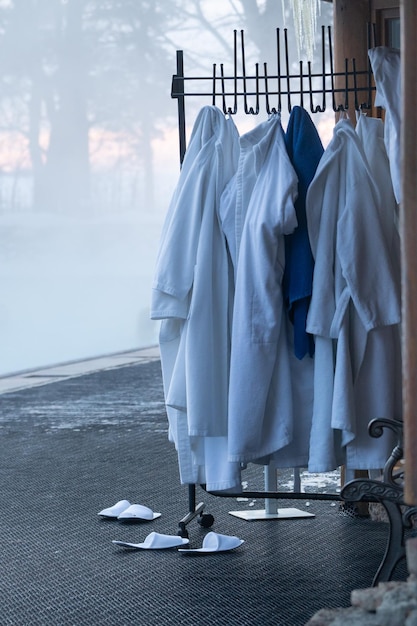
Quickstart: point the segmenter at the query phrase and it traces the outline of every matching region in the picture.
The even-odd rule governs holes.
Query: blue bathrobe
[[[287,152],[298,178],[298,195],[295,206],[298,225],[293,233],[285,237],[285,267],[283,283],[284,296],[289,316],[294,328],[294,352],[297,358],[301,359],[307,354],[314,356],[314,343],[312,335],[306,333],[306,320],[311,297],[314,263],[309,241],[306,216],[306,194],[324,151],[319,135],[309,115],[303,108],[297,106],[292,109],[286,133],[285,140]]]

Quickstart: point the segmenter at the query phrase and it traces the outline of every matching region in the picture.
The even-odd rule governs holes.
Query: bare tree
[[[151,198],[152,178],[151,140],[155,133],[156,120],[164,114],[161,94],[166,92],[165,71],[168,67],[167,54],[161,43],[164,25],[172,13],[172,4],[166,0],[153,2],[126,0],[62,0],[59,4],[54,0],[16,0],[0,9],[0,67],[5,85],[0,98],[0,107],[9,111],[8,121],[27,138],[33,177],[33,205],[40,210],[85,212],[91,204],[90,191],[89,134],[94,126],[124,133],[135,146],[146,171],[147,195]],[[149,83],[152,83],[153,101],[148,101]]]
[[[92,205],[91,190],[91,147],[89,143],[92,130],[98,134],[108,131],[124,138],[141,169],[145,186],[144,205],[152,208],[154,183],[152,143],[167,123],[170,79],[175,67],[175,48],[187,47],[187,58],[191,60],[192,70],[204,70],[209,75],[211,63],[220,60],[232,61],[233,28],[238,23],[243,26],[260,62],[274,59],[274,27],[283,25],[281,3],[276,0],[229,0],[214,12],[211,0],[59,0],[11,0],[0,5],[0,69],[3,80],[0,96],[0,130],[18,129],[27,142],[33,181],[33,205],[37,210],[86,213]],[[207,49],[200,46],[200,34],[208,39]]]

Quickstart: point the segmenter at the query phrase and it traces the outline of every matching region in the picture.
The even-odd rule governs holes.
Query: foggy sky
[[[176,102],[170,98],[171,78],[175,70],[175,49],[183,49],[187,72],[211,76],[213,62],[224,63],[231,72],[233,29],[245,29],[250,72],[255,59],[274,64],[275,26],[283,26],[281,2],[229,2],[222,0],[189,1],[91,0],[0,0],[0,65],[2,85],[0,99],[0,375],[157,344],[158,324],[149,320],[149,305],[153,268],[162,224],[179,171]],[[212,102],[198,98],[187,104],[188,133],[199,108]],[[241,133],[266,116],[264,112],[254,120],[239,114],[235,120]],[[323,7],[320,23],[331,24],[331,5]]]

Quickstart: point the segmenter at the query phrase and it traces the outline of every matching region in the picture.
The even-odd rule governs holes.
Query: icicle
[[[308,59],[312,59],[315,46],[315,39],[317,23],[317,17],[320,12],[321,5],[319,0],[289,0],[292,7],[298,55],[301,59],[302,50],[305,50]],[[285,5],[288,0],[282,0],[284,19],[285,21]]]

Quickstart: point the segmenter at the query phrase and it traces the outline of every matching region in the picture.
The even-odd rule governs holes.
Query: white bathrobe
[[[170,438],[177,446],[181,483],[206,483],[209,489],[216,490],[240,487],[240,464],[227,462],[227,425],[228,379],[230,344],[228,318],[229,286],[229,263],[224,235],[221,230],[218,214],[220,196],[236,169],[239,152],[239,139],[237,130],[232,119],[227,119],[219,109],[208,106],[201,110],[196,120],[177,186],[164,224],[156,266],[151,309],[151,319],[161,319],[160,345],[165,397],[170,429]]]
[[[297,224],[294,203],[297,193],[297,177],[286,151],[280,119],[275,115],[262,127],[263,135],[258,132],[249,136],[252,174],[248,173],[245,178],[235,177],[236,194],[246,208],[240,243],[237,250],[236,279],[232,334],[229,399],[229,460],[242,462],[255,461],[288,444],[292,438],[293,410],[291,388],[291,379],[282,290],[281,286],[284,266],[284,235],[292,232]]]
[[[390,168],[393,187],[397,203],[401,202],[401,149],[400,145],[401,133],[401,108],[402,104],[401,93],[401,62],[399,50],[382,46],[368,50],[368,55],[370,60],[377,89],[376,93],[375,106],[381,106],[386,110],[384,139],[390,164]]]
[[[377,439],[370,438],[367,429],[369,421],[377,417],[399,418],[398,409],[398,325],[400,321],[400,287],[397,268],[391,257],[392,242],[387,240],[387,229],[381,206],[382,199],[375,184],[359,137],[348,120],[342,120],[336,125],[333,138],[323,156],[307,195],[307,215],[310,241],[315,261],[312,298],[307,321],[307,330],[316,336],[314,409],[310,443],[309,471],[326,471],[335,468],[343,460],[350,469],[380,469],[391,452],[392,440],[388,433]]]

